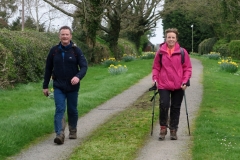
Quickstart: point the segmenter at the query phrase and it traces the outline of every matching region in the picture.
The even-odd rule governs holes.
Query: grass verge
[[[195,124],[195,129],[193,133],[194,138],[193,149],[192,147],[193,160],[232,160],[239,159],[240,147],[240,135],[239,137],[240,128],[238,127],[240,122],[240,101],[239,94],[240,82],[239,71],[235,74],[228,73],[220,70],[220,66],[218,65],[217,60],[210,60],[206,58],[202,57],[196,57],[201,60],[204,67],[203,72],[203,87],[204,85],[203,97],[199,112]]]
[[[100,160],[100,159],[104,160],[117,159],[134,159],[139,148],[140,148],[144,145],[145,141],[150,134],[151,127],[152,113],[152,102],[148,101],[151,99],[152,93],[148,92],[142,96],[133,104],[125,110],[109,119],[106,123],[98,127],[94,133],[84,140],[84,141],[75,151],[72,155],[70,159],[72,160],[79,159],[83,160],[96,159]],[[156,123],[159,111],[155,105],[156,111],[154,118]]]

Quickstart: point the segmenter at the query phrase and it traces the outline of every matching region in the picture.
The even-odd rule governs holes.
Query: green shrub
[[[58,34],[53,34],[51,35],[49,34],[32,31],[15,31],[1,30],[0,32],[2,36],[0,38],[0,43],[2,43],[6,49],[10,51],[12,54],[14,58],[14,66],[11,66],[16,69],[16,73],[14,81],[16,83],[20,83],[35,82],[41,80],[43,77],[43,75],[45,63],[46,58],[50,48],[54,45],[58,43]]]
[[[101,59],[105,59],[107,58],[112,56],[110,55],[112,55],[110,50],[108,46],[104,44],[99,44],[101,43],[96,42],[96,44],[94,48],[94,63],[99,63],[103,60]]]
[[[206,39],[200,43],[198,47],[198,51],[201,55],[210,53],[212,51],[213,47],[217,40],[216,38],[209,38],[207,39]]]
[[[112,75],[116,75],[121,74],[127,72],[128,69],[127,69],[126,65],[123,66],[119,64],[119,65],[114,66],[116,65],[110,65],[108,69],[109,73]]]
[[[42,80],[44,72],[45,64],[46,59],[48,54],[51,47],[59,43],[58,33],[47,33],[32,31],[10,31],[3,28],[0,32],[2,36],[0,38],[0,44],[2,44],[0,47],[0,68],[4,70],[4,67],[10,68],[6,71],[0,73],[0,87],[8,85],[14,85],[14,83],[21,83],[36,82]],[[118,63],[116,60],[108,59],[103,62],[102,61],[114,55],[110,50],[107,43],[103,40],[97,37],[96,43],[94,48],[92,49],[84,43],[83,43],[82,39],[78,37],[78,34],[73,34],[73,42],[77,44],[78,47],[80,47],[86,57],[88,62],[98,63],[102,62],[104,66],[109,67],[111,63],[115,65]],[[122,57],[123,53],[136,56],[137,53],[136,48],[133,43],[120,38],[118,48],[122,50],[117,55]],[[131,58],[127,58],[126,61],[132,60]],[[8,58],[7,61],[5,59],[8,54]],[[7,62],[5,66],[5,61]]]
[[[11,52],[8,50],[0,43],[0,88],[5,88],[9,86],[15,81],[17,73],[16,74],[16,70],[14,66],[14,58]]]
[[[201,56],[201,54],[195,52],[191,52],[191,55],[197,56]]]
[[[154,59],[155,55],[155,52],[143,52],[141,56],[139,57],[142,59]]]
[[[117,62],[115,58],[111,58],[104,60],[102,63],[102,65],[105,67],[109,67],[111,65],[117,65],[118,62]]]
[[[229,44],[229,48],[231,56],[232,57],[238,59],[240,59],[240,40],[232,40]]]
[[[79,32],[75,31],[77,32],[73,32],[73,42],[77,44],[77,45],[82,51],[87,60],[89,65],[97,63],[100,63],[102,59],[105,59],[109,57],[113,56],[113,55],[109,49],[108,44],[102,39],[98,36],[96,37],[96,41],[94,46],[92,43],[92,47],[89,47],[87,43],[86,42],[86,33],[84,32]]]
[[[133,43],[128,40],[120,38],[119,37],[118,44],[119,45],[123,47],[123,53],[128,55],[132,55],[136,56],[138,52],[137,51],[136,47]]]
[[[213,59],[216,60],[220,59],[220,55],[221,57],[220,53],[216,52],[210,52],[208,55],[209,59]]]
[[[108,46],[109,45],[106,41],[102,39],[98,36],[97,35],[96,44],[94,50],[95,55],[96,63],[98,63],[102,61],[102,59],[107,59],[105,58],[113,57],[114,55],[111,51]]]
[[[231,57],[226,57],[228,58],[223,59],[219,62],[218,62],[220,65],[220,69],[227,72],[234,73],[238,71],[238,66],[236,62],[233,62]]]
[[[136,58],[132,55],[123,54],[122,61],[127,62],[134,61]]]
[[[221,39],[219,40],[214,44],[213,49],[214,52],[219,52],[221,55],[222,56],[226,57],[231,56],[230,53],[228,46],[229,45],[228,41],[224,39]]]
[[[220,54],[225,57],[231,56],[228,45],[230,44],[221,44],[217,46],[219,47],[216,49],[216,52],[222,53]]]

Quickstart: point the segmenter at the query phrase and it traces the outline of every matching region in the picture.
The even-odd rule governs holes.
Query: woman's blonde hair
[[[179,32],[178,31],[176,28],[169,28],[165,30],[165,38],[166,38],[168,33],[172,32],[176,34],[176,38],[178,39]]]

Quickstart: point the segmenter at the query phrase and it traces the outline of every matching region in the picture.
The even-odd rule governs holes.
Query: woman
[[[159,116],[160,128],[160,133],[159,140],[164,140],[167,133],[167,126],[170,130],[170,140],[177,140],[177,131],[179,122],[180,110],[181,105],[184,93],[184,91],[187,87],[187,83],[191,76],[192,72],[192,67],[191,63],[190,58],[187,51],[183,48],[184,54],[184,62],[182,63],[181,59],[182,57],[179,43],[177,42],[178,36],[178,30],[176,28],[172,28],[165,30],[165,43],[161,44],[160,47],[155,56],[152,69],[152,79],[154,83],[157,87],[160,95],[159,104],[160,112]],[[168,127],[168,117],[169,107],[170,109],[170,121]]]

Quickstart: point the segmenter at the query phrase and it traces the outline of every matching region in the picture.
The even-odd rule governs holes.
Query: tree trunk
[[[108,34],[109,44],[110,49],[114,55],[115,59],[120,59],[121,57],[121,52],[118,47],[118,41],[120,30],[120,24],[121,22],[119,18],[118,20],[112,21],[111,22],[111,26],[110,30]]]

